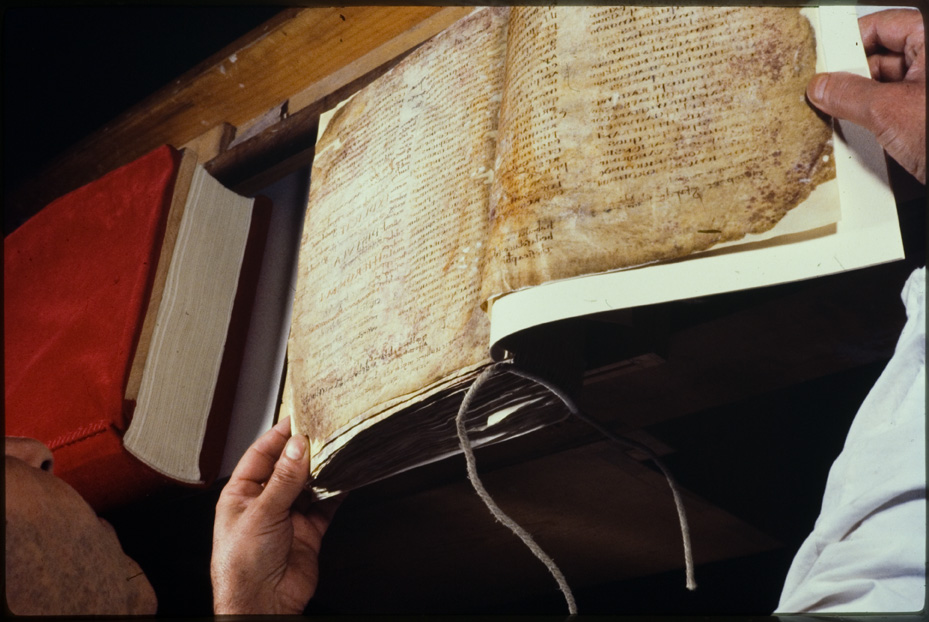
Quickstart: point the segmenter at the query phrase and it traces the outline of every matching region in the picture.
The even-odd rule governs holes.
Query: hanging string
[[[456,426],[462,450],[466,460],[468,477],[477,493],[496,519],[508,528],[523,541],[530,550],[548,569],[554,577],[566,600],[569,612],[572,616],[578,613],[573,594],[563,574],[551,557],[547,555],[535,541],[529,533],[502,511],[485,489],[478,475],[474,454],[467,436],[464,422],[465,416],[475,395],[483,384],[506,363],[497,363],[480,374],[466,393],[458,412],[456,419]]]
[[[611,440],[627,448],[640,451],[646,454],[649,458],[661,471],[669,485],[678,515],[681,530],[685,560],[686,589],[693,591],[697,586],[695,581],[689,524],[676,481],[655,452],[648,446],[631,438],[618,436],[582,411],[560,388],[540,377],[520,369],[510,364],[505,370],[513,374],[527,379],[543,386],[553,393],[564,403],[571,413]]]
[[[566,600],[570,614],[577,614],[574,597],[562,573],[550,556],[545,553],[528,533],[500,509],[487,492],[478,476],[474,454],[464,424],[465,417],[477,392],[493,375],[502,371],[513,374],[545,387],[563,402],[572,414],[611,440],[627,448],[644,452],[660,470],[668,482],[678,515],[682,535],[685,563],[686,586],[688,590],[696,590],[689,524],[676,481],[653,450],[644,444],[629,438],[618,436],[584,413],[565,392],[557,386],[536,375],[518,368],[510,360],[494,364],[482,372],[467,391],[456,417],[456,426],[460,444],[466,460],[468,477],[479,496],[497,520],[506,526],[523,541],[532,552],[549,570],[556,580]]]

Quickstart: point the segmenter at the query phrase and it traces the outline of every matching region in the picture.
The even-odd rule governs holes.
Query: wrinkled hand
[[[898,9],[882,11],[864,16],[858,21],[872,79],[841,72],[815,75],[808,84],[807,95],[813,104],[827,114],[853,122],[872,132],[886,152],[922,183],[926,184],[926,70],[924,26],[919,10]]]
[[[322,538],[330,522],[339,500],[335,499],[310,504],[306,513],[297,509],[305,500],[304,485],[307,480],[309,461],[306,438],[291,435],[289,418],[280,422],[258,439],[240,460],[218,499],[214,528],[211,571],[215,614],[301,614],[316,590],[318,578],[318,556]]]

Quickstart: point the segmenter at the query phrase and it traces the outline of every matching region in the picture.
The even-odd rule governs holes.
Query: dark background
[[[2,65],[2,137],[4,195],[14,190],[24,180],[37,174],[50,160],[220,50],[278,13],[282,7],[265,4],[254,6],[124,6],[108,4],[92,6],[8,6],[3,10],[0,37],[0,61]],[[8,233],[12,224],[4,213],[4,233]]]

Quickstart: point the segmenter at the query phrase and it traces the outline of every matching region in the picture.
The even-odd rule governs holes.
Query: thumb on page
[[[884,150],[922,183],[926,183],[925,118],[925,84],[912,81],[905,81],[884,83],[850,73],[836,72],[815,75],[808,84],[807,95],[812,104],[828,115],[854,123],[871,132]]]
[[[817,74],[811,79],[807,88],[807,95],[813,105],[828,115],[848,120],[873,131],[872,108],[875,97],[879,96],[878,90],[881,85],[871,79],[845,72]]]
[[[308,441],[303,435],[294,435],[288,439],[281,456],[275,465],[274,470],[262,493],[263,502],[271,513],[288,512],[303,489],[308,478],[309,468]]]

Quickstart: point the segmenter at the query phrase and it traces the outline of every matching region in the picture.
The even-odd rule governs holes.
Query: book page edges
[[[521,437],[545,427],[547,423],[539,422],[539,424],[514,431],[507,429],[501,429],[496,435],[477,441],[472,442],[473,449],[492,444],[501,440],[509,440]],[[425,457],[420,461],[371,480],[366,485],[436,462],[461,454],[460,447],[450,450]],[[499,425],[508,417],[516,412],[529,407],[540,402],[543,398],[526,398],[525,400],[512,404],[495,414],[488,423],[488,427],[494,427]],[[342,490],[332,490],[314,487],[313,492],[316,499],[321,500],[347,492]]]
[[[365,430],[413,404],[423,402],[444,389],[459,382],[464,378],[472,378],[491,361],[488,360],[459,370],[454,374],[440,379],[435,382],[412,393],[394,398],[386,402],[375,405],[351,420],[331,436],[328,441],[315,443],[311,442],[311,455],[317,459],[316,464],[311,464],[311,472],[315,473],[324,465],[329,458],[361,431]]]
[[[158,262],[141,331],[139,335],[132,364],[124,394],[124,399],[134,402],[137,398],[142,376],[158,312],[164,291],[164,287],[173,254],[191,183],[198,159],[197,154],[190,150],[183,150],[177,169]]]
[[[199,460],[220,366],[251,220],[253,200],[232,194],[198,165],[192,185],[167,278],[164,298],[153,333],[133,418],[123,439],[126,450],[155,470],[177,481],[193,484],[202,483]],[[228,271],[206,307],[199,287],[191,290],[191,266],[203,267],[204,258],[222,257]],[[223,224],[229,225],[229,235],[212,235],[194,239],[192,235],[197,226],[202,231],[212,231]],[[194,308],[200,317],[214,318],[210,331],[203,324],[186,319]],[[205,194],[213,200],[200,205],[196,202]],[[172,391],[165,390],[165,383],[172,385]],[[181,348],[190,356],[180,356]]]
[[[838,192],[842,218],[833,226],[821,227],[805,235],[789,234],[777,227],[766,235],[767,243],[750,240],[745,252],[719,252],[723,245],[682,260],[552,282],[514,292],[490,301],[491,325],[490,350],[499,356],[501,339],[527,328],[554,321],[620,309],[812,278],[901,259],[903,252],[893,195],[889,185],[883,153],[872,135],[850,123],[839,122],[833,146],[837,172],[836,179],[818,187],[812,196]],[[820,25],[817,34],[827,71],[855,69],[856,73],[867,75],[867,62],[859,39],[848,34],[858,32],[855,7],[819,7],[810,22]],[[746,245],[745,239],[734,244]]]

